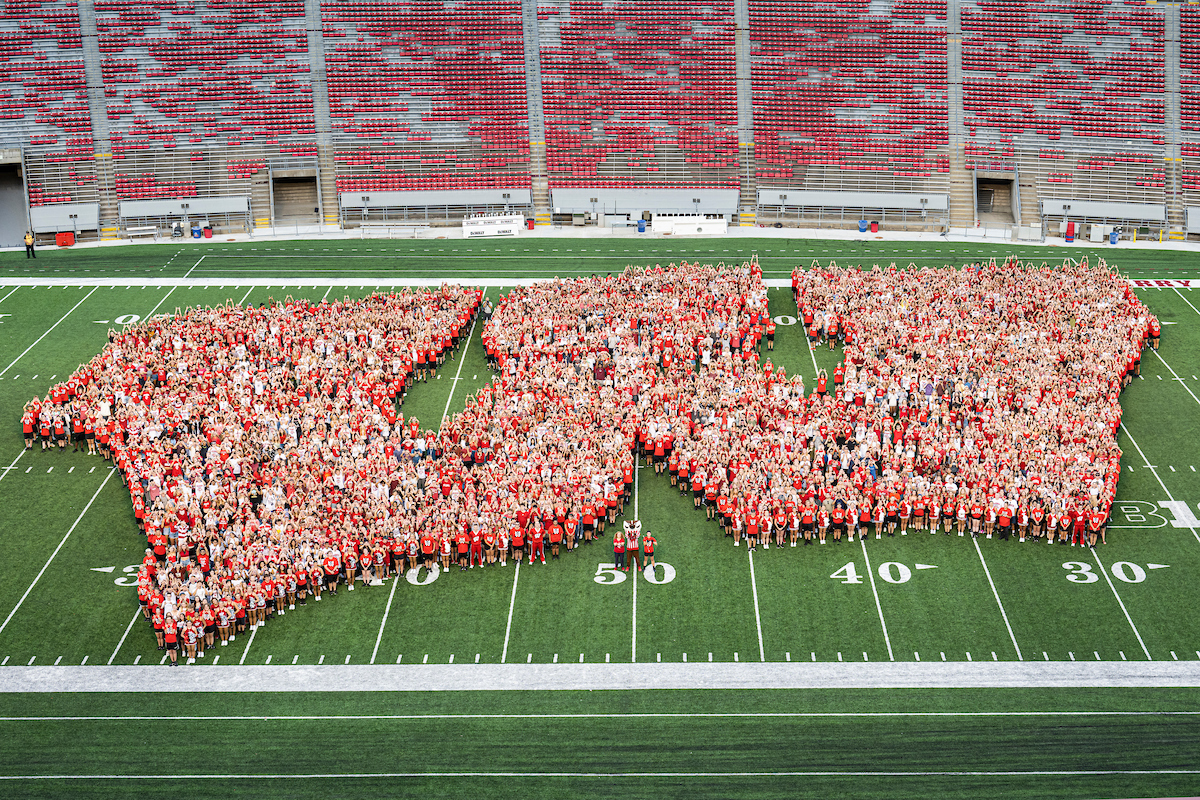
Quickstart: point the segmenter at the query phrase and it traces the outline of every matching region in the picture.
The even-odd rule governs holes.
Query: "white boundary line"
[[[990,574],[990,572],[976,538],[972,537],[972,541],[978,554],[986,576],[1011,639],[1019,661],[1023,661],[1023,657],[1003,605],[999,597],[996,587]]]
[[[396,590],[402,578],[402,574],[399,572],[392,578],[393,582],[391,589],[382,619],[379,631],[369,663],[374,664],[376,660],[382,637],[390,612]]]
[[[69,316],[93,294],[100,287],[94,286],[85,296],[78,301],[75,305],[36,340],[25,349],[22,353],[0,372],[0,378],[51,332]]]
[[[43,775],[2,775],[0,781],[119,780],[132,781],[159,780],[181,781],[198,780],[277,780],[433,778],[515,778],[538,779],[552,778],[599,779],[630,778],[712,778],[795,777],[857,778],[868,777],[918,778],[929,777],[1070,777],[1132,775],[1200,775],[1200,769],[1110,770],[951,771],[763,771],[745,772],[504,772],[500,771],[360,773],[280,773],[262,774],[242,773],[220,774],[77,774]]]
[[[765,655],[761,622],[759,604],[757,593],[756,582],[753,560],[753,551],[749,548],[747,552],[749,560],[750,573],[754,605],[755,617],[760,655],[760,661],[765,661]]]
[[[516,565],[507,623],[502,653],[501,664],[506,663],[507,652],[511,630],[512,618],[515,605],[515,599],[519,577],[520,565],[520,560],[518,559]]]
[[[112,654],[108,660],[106,665],[112,665],[129,633],[141,614],[140,607],[134,611],[134,615],[124,632]]]
[[[157,693],[326,691],[403,692],[451,691],[511,691],[715,689],[775,689],[910,688],[929,690],[944,688],[1194,688],[1200,685],[1200,660],[1134,661],[1059,661],[891,662],[880,660],[869,662],[662,662],[626,662],[477,664],[343,665],[273,666],[232,664],[218,668],[173,669],[155,664],[139,666],[8,666],[0,668],[0,693],[105,692]]]
[[[116,468],[110,468],[109,472],[92,497],[85,506],[44,565],[8,616],[0,626],[1,633],[23,604],[51,563],[85,515],[110,479],[116,472]]]
[[[1104,577],[1139,642],[1148,661],[1154,661],[1129,614],[1113,583],[1099,557],[1094,547],[1090,547],[1096,563]]]
[[[78,716],[0,716],[0,722],[173,721],[262,721],[381,720],[410,721],[433,720],[527,719],[531,720],[554,719],[759,719],[849,718],[1028,717],[1186,717],[1200,715],[1200,711],[1189,710],[1135,711],[937,711],[915,712],[706,712],[556,713],[534,714],[505,713],[483,714],[365,714],[343,715],[112,715]]]
[[[1151,464],[1146,456],[1123,422],[1119,426],[1144,460],[1144,466],[1150,470],[1171,502],[1177,502],[1157,472],[1155,467]],[[1195,528],[1189,528],[1199,543],[1200,541],[1200,535]]]
[[[860,535],[860,544],[866,563],[866,568],[874,596],[876,606],[889,656],[890,662],[895,660],[878,593],[873,572],[865,544],[865,543]]]

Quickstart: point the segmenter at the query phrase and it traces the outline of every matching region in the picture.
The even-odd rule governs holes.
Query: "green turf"
[[[205,655],[206,663],[289,664],[500,662],[707,661],[887,661],[953,661],[1045,661],[1195,660],[1200,657],[1200,622],[1191,610],[1199,603],[1200,539],[1158,502],[1178,500],[1195,514],[1200,496],[1200,459],[1194,445],[1200,426],[1200,297],[1167,288],[1138,291],[1166,324],[1160,354],[1145,354],[1141,379],[1124,394],[1123,474],[1109,542],[1093,555],[1086,549],[916,534],[884,540],[758,551],[751,560],[649,468],[638,474],[637,514],[660,537],[659,559],[674,570],[671,583],[630,574],[620,583],[596,582],[597,570],[613,558],[606,538],[544,566],[452,572],[419,587],[403,580],[315,602]],[[133,526],[128,493],[100,460],[73,453],[24,453],[17,429],[21,405],[99,351],[114,320],[226,302],[357,296],[415,278],[493,281],[620,270],[626,263],[740,259],[756,251],[770,279],[812,262],[941,264],[1015,252],[1034,261],[1101,253],[1130,275],[1188,277],[1200,262],[1186,252],[808,240],[519,240],[502,242],[418,241],[195,243],[42,252],[35,266],[0,253],[0,340],[0,408],[10,419],[0,450],[0,477],[0,612],[0,657],[9,664],[153,664],[161,658],[124,577],[145,544]],[[234,772],[753,772],[1158,769],[1193,766],[1197,730],[1193,718],[907,718],[605,720],[163,722],[1,722],[0,769],[9,774],[143,773],[161,771]],[[1195,690],[989,691],[491,693],[146,697],[122,695],[0,696],[9,714],[198,713],[525,713],[675,711],[1198,709]],[[252,781],[188,785],[189,794],[274,796],[395,794],[519,796],[607,795],[792,796],[931,794],[1006,796],[1129,796],[1195,794],[1196,776],[1016,776],[776,777],[734,778],[492,778],[370,779],[314,784]],[[403,412],[433,426],[488,380],[477,328],[470,343],[404,400]],[[1,796],[161,796],[169,783],[88,782],[0,784]],[[812,381],[815,365],[832,370],[841,353],[809,349],[799,326],[779,325],[772,362]],[[5,276],[146,279],[133,287],[2,287]],[[795,316],[789,291],[772,289],[771,314]],[[158,288],[151,282],[190,274],[188,286]],[[862,582],[844,583],[848,563]],[[245,280],[279,280],[253,289]]]

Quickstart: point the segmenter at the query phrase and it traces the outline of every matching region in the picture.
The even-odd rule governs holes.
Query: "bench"
[[[135,236],[151,236],[155,239],[159,238],[159,230],[157,226],[140,226],[138,227],[126,227],[125,231],[127,236],[132,240]]]

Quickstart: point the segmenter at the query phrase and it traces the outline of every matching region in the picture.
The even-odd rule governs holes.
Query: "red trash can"
[[[203,237],[209,239],[213,238],[213,231],[211,227],[205,227],[201,230],[203,230]]]
[[[535,219],[527,219],[527,230],[535,230]]]
[[[872,233],[877,233],[879,230],[879,221],[871,221],[870,225],[870,229]]]
[[[75,242],[75,237],[74,232],[61,232],[56,234],[55,241],[57,246],[62,247],[67,247],[72,246]]]

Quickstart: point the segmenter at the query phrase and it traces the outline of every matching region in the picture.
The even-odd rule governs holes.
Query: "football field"
[[[1200,659],[1200,348],[1200,260],[1182,252],[781,239],[611,240],[526,237],[498,242],[447,240],[181,243],[0,256],[0,466],[0,689],[0,796],[157,796],[183,781],[194,796],[373,796],[395,794],[521,796],[689,794],[714,797],[828,795],[1147,796],[1200,793],[1200,689],[1065,683],[1059,688],[976,688],[984,664],[1056,664],[1072,676],[1071,661],[1125,666],[1126,673]],[[101,349],[110,328],[194,306],[362,296],[413,283],[480,285],[497,302],[518,281],[617,272],[627,264],[760,260],[778,327],[771,361],[807,378],[836,365],[840,352],[808,346],[786,283],[793,266],[813,263],[937,265],[1009,255],[1050,263],[1100,252],[1125,274],[1164,326],[1161,349],[1143,355],[1141,377],[1123,393],[1122,474],[1106,544],[1094,549],[912,532],[908,536],[746,552],[650,468],[638,470],[631,513],[659,538],[657,570],[614,571],[611,548],[598,541],[548,563],[407,575],[302,606],[166,675],[152,630],[138,612],[133,580],[145,546],[120,477],[98,456],[22,449],[20,409]],[[631,689],[619,680],[602,691],[544,690],[557,665],[664,665],[702,676],[710,661],[717,676],[721,665],[838,665],[861,676],[860,688],[719,688]],[[490,380],[477,328],[433,379],[409,391],[401,410],[432,427]],[[526,666],[527,691],[469,684],[456,691],[424,690],[422,665]],[[274,691],[298,688],[288,668],[400,665],[376,691]],[[874,688],[886,664],[930,664],[930,675],[962,675],[961,688]],[[12,692],[4,673],[59,682],[55,667],[88,667],[73,692]],[[163,692],[158,683],[205,670],[221,691]],[[253,692],[218,687],[222,669],[255,666]],[[122,671],[119,686],[104,688],[106,667],[147,667]]]

